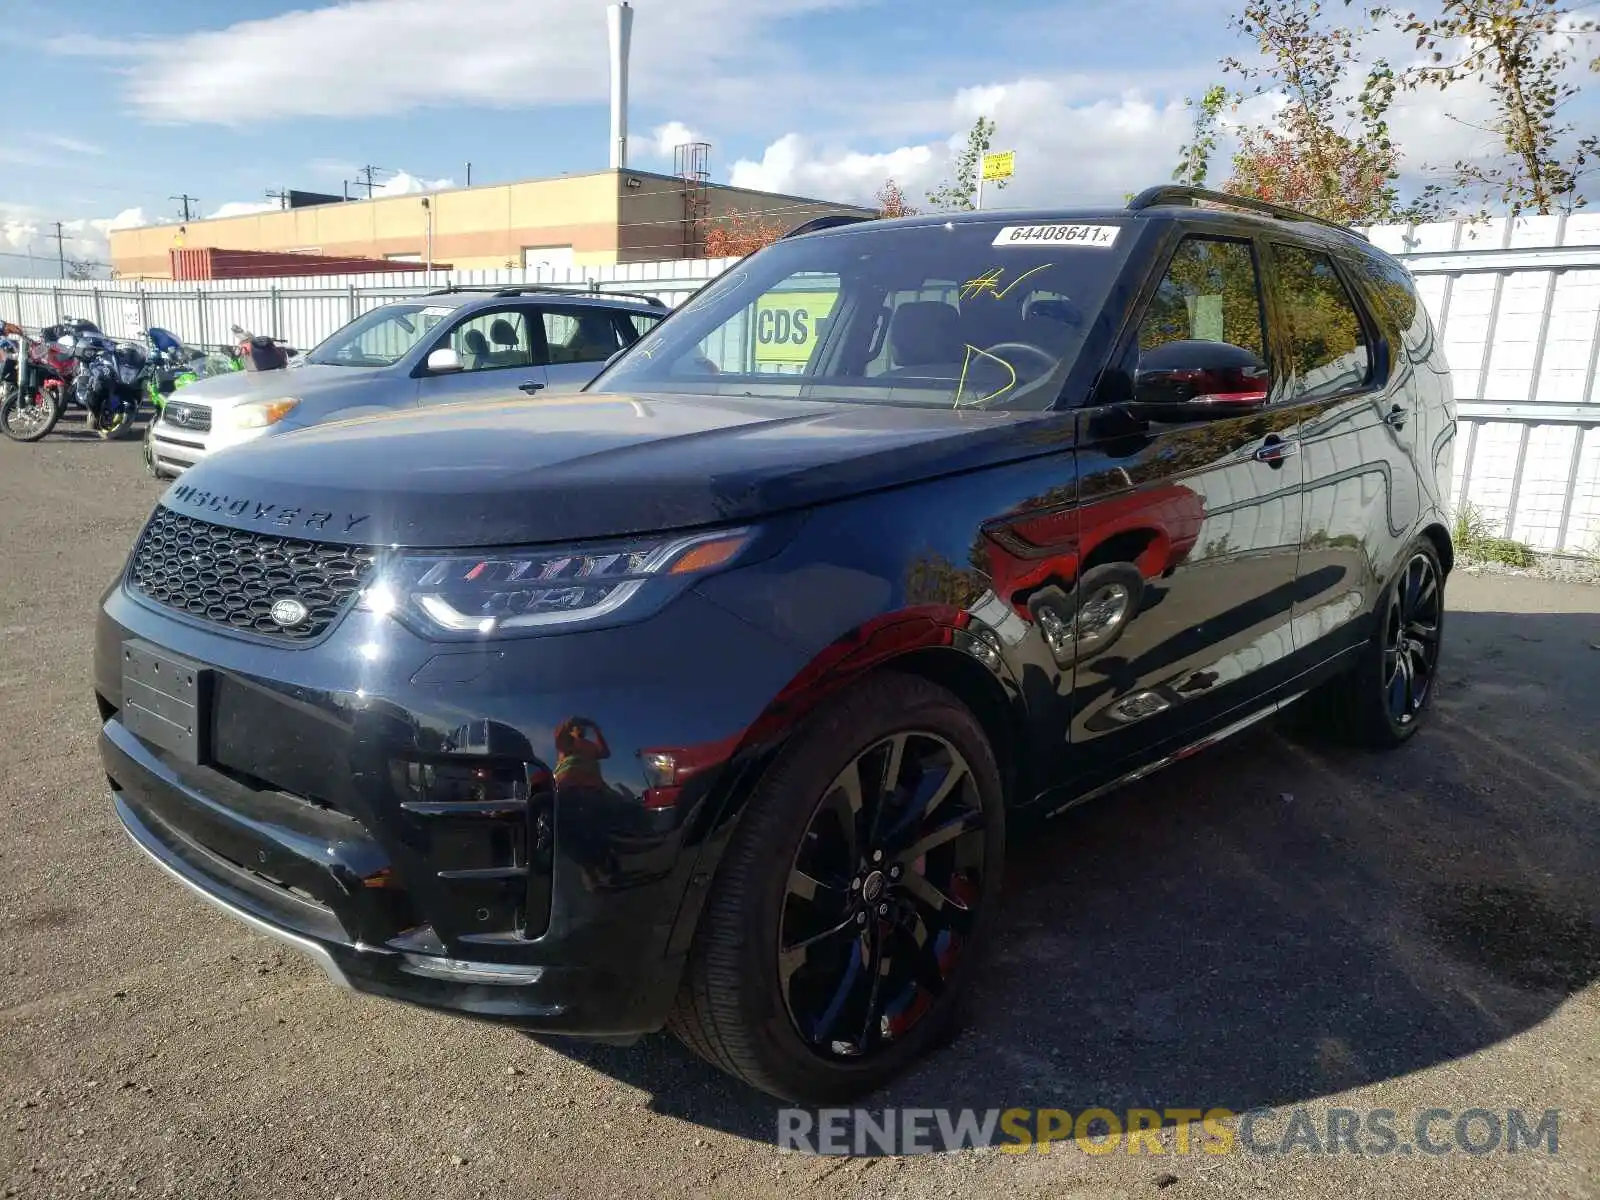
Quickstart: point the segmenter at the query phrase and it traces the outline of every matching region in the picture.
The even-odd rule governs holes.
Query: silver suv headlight
[[[235,430],[245,430],[266,428],[279,422],[301,403],[298,398],[287,397],[241,404],[226,411],[225,421],[228,427]]]

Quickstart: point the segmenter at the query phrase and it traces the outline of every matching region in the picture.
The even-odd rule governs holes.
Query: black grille
[[[372,550],[268,535],[211,524],[161,508],[157,509],[136,547],[129,575],[130,585],[154,601],[205,620],[286,640],[304,641],[318,637],[339,617],[373,571]],[[308,610],[303,620],[285,628],[270,616],[275,602],[296,599]]]
[[[192,432],[210,432],[212,424],[212,412],[209,406],[193,403],[174,401],[169,401],[164,409],[163,418],[168,424]]]

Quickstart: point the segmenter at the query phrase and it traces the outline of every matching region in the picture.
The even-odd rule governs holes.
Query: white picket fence
[[[1600,547],[1600,212],[1564,216],[1369,229],[1372,241],[1406,260],[1433,317],[1453,371],[1461,425],[1455,460],[1454,502],[1468,501],[1506,535],[1547,553],[1594,554]],[[727,260],[681,260],[590,268],[436,272],[425,278],[373,275],[205,282],[165,282],[0,280],[0,316],[34,330],[68,315],[90,318],[113,337],[135,337],[150,325],[168,329],[192,345],[222,345],[235,325],[309,348],[370,307],[451,284],[549,284],[649,294],[673,307],[729,266]]]

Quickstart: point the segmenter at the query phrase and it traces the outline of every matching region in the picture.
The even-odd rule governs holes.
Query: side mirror
[[[458,372],[464,369],[461,359],[454,349],[449,347],[442,347],[432,351],[428,356],[426,362],[426,368],[429,373],[441,374]]]
[[[1207,341],[1173,341],[1140,354],[1134,382],[1134,398],[1129,407],[1134,415],[1158,421],[1180,422],[1244,414],[1266,404],[1272,386],[1268,365],[1251,350],[1227,343]]]

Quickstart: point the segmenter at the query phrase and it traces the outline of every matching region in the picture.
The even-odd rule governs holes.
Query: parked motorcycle
[[[36,441],[47,435],[54,426],[66,404],[67,389],[79,364],[58,342],[33,342],[16,326],[8,326],[6,331],[16,337],[17,352],[9,356],[0,385],[0,431],[14,440],[27,442]]]
[[[235,340],[236,354],[245,370],[258,372],[286,368],[297,352],[289,348],[285,343],[270,337],[256,335],[237,325],[233,325],[230,330]]]
[[[21,377],[0,402],[0,430],[15,440],[31,442],[47,437],[68,407],[81,407],[88,415],[88,427],[105,439],[124,437],[136,422],[148,356],[142,347],[129,343],[119,344],[98,331],[90,321],[70,321],[45,328],[41,333],[53,335],[50,341],[41,340],[24,361],[18,359]]]
[[[88,426],[103,439],[121,438],[131,431],[138,414],[147,355],[143,348],[133,343],[117,343],[99,334],[68,335],[63,336],[60,343],[71,350],[81,364],[73,379],[70,393],[73,402],[88,412]]]

